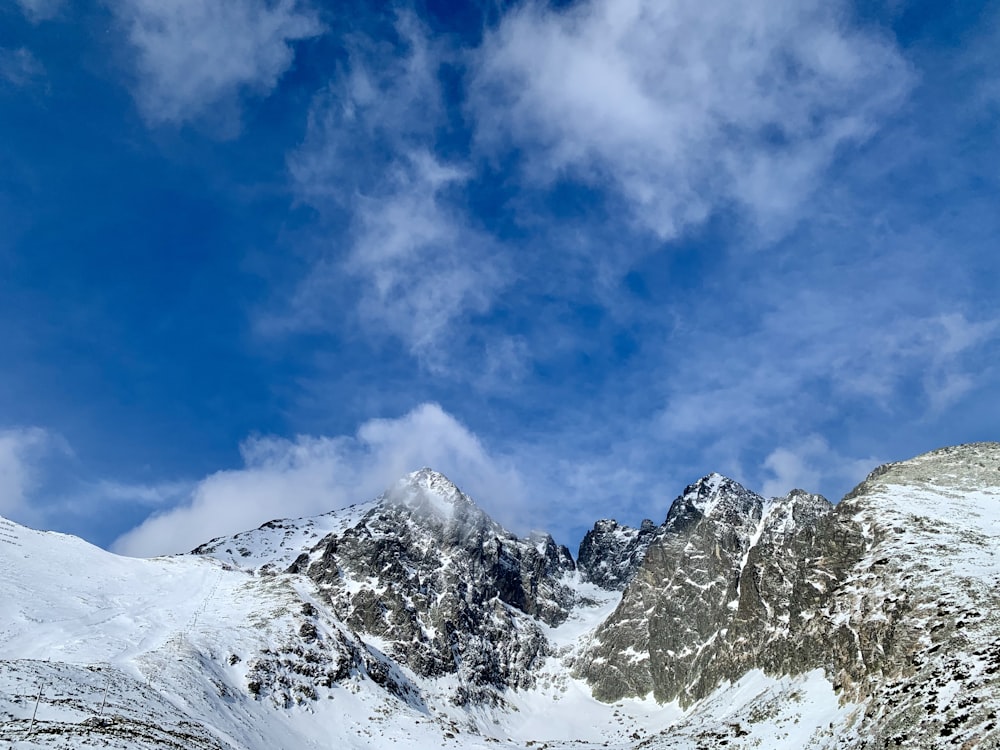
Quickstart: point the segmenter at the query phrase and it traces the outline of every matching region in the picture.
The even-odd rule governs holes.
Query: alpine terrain
[[[145,560],[119,557],[64,534],[36,531],[0,518],[0,747],[243,750],[412,747],[589,749],[594,748],[762,748],[767,749],[1000,748],[1000,443],[982,443],[943,449],[878,469],[837,504],[803,490],[768,499],[717,473],[693,483],[636,529],[601,519],[585,536],[575,557],[545,532],[521,538],[504,529],[444,476],[426,468],[409,475],[371,501],[308,519],[271,521],[254,530],[207,542],[188,554]]]

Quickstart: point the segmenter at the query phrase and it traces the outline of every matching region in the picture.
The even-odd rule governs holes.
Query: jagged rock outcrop
[[[828,670],[847,698],[868,701],[858,747],[1000,747],[996,698],[1000,690],[1000,443],[981,443],[937,450],[907,461],[879,467],[837,506],[836,516],[856,528],[864,552],[805,630],[816,644],[821,639],[832,646],[824,655],[833,664]]]
[[[757,535],[766,500],[731,480],[714,473],[687,487],[671,506],[665,521],[613,614],[597,629],[593,644],[576,671],[590,682],[597,698],[612,701],[628,695],[644,695],[652,691],[658,700],[672,700],[685,692],[702,671],[702,656],[733,617],[741,572]]]
[[[854,682],[875,658],[877,636],[870,635],[860,649],[866,655],[858,665],[851,657],[858,649],[853,636],[849,638],[824,615],[831,593],[838,590],[865,554],[866,545],[859,525],[848,515],[835,513],[827,499],[797,489],[785,497],[767,500],[729,479],[713,474],[692,485],[672,504],[666,521],[614,614],[596,631],[594,644],[576,672],[590,681],[596,696],[607,701],[652,692],[657,699],[688,705],[757,667],[771,674],[799,674],[821,667]]]
[[[638,529],[621,525],[611,519],[604,519],[596,522],[593,528],[585,534],[578,551],[577,564],[582,580],[590,582],[610,591],[622,590],[632,578],[644,559],[646,551],[654,539],[658,527],[650,519],[644,519]]]
[[[538,621],[553,626],[563,621],[574,603],[574,592],[560,580],[576,568],[571,554],[548,534],[536,533],[522,540],[499,525],[443,475],[424,468],[402,479],[349,523],[312,542],[287,568],[288,572],[305,574],[319,585],[335,614],[355,631],[380,638],[388,654],[422,677],[458,676],[460,685],[453,698],[458,703],[498,700],[498,690],[530,687],[534,681],[533,665],[549,653],[549,646]],[[221,547],[218,542],[197,551],[213,553]],[[272,528],[280,530],[283,524],[273,521]]]
[[[821,497],[798,491],[768,502],[731,481],[712,475],[691,486],[671,507],[668,518],[612,616],[597,629],[591,648],[575,667],[603,701],[652,692],[660,702],[677,700],[686,707],[755,668],[777,677],[823,669],[843,698],[866,706],[853,747],[998,747],[997,710],[988,696],[1000,694],[1000,563],[1000,445],[991,442],[941,450],[901,463],[879,467],[835,508]]]
[[[729,603],[734,616],[727,624],[728,631],[720,642],[718,656],[729,673],[748,670],[764,664],[788,674],[800,674],[814,667],[816,645],[804,637],[804,628],[822,606],[827,593],[844,578],[846,566],[855,563],[860,554],[853,527],[844,528],[831,513],[833,506],[824,497],[793,489],[786,497],[774,499],[766,508],[754,544],[748,551],[737,582],[737,600]],[[706,675],[708,685],[714,678],[710,671]]]

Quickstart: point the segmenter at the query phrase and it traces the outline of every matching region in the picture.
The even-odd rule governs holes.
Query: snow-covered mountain
[[[65,747],[262,749],[335,747],[578,748],[996,748],[1000,739],[1000,444],[977,444],[942,450],[878,469],[837,506],[801,490],[769,500],[717,474],[690,485],[670,506],[663,523],[644,522],[638,530],[599,520],[580,546],[577,562],[546,533],[519,538],[505,530],[446,478],[426,468],[408,476],[373,501],[309,519],[272,521],[254,530],[205,543],[191,554],[145,560],[118,557],[70,536],[31,530],[0,518],[0,748]]]
[[[311,579],[325,607],[354,632],[359,632],[421,678],[452,677],[449,700],[457,705],[502,704],[504,690],[533,687],[536,675],[533,666],[552,650],[542,628],[565,622],[578,594],[564,578],[576,568],[570,553],[545,533],[521,540],[500,526],[441,474],[425,469],[408,476],[374,502],[351,509],[347,516],[333,513],[336,523],[302,545],[298,522],[269,524],[263,537],[250,533],[234,540],[214,540],[194,551],[252,571],[281,569]],[[283,537],[275,542],[271,536],[280,530]]]

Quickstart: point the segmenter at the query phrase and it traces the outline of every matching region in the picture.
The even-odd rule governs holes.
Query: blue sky
[[[142,555],[185,550],[212,536],[369,499],[405,472],[428,464],[443,471],[513,531],[545,528],[573,548],[596,517],[661,520],[683,485],[716,470],[770,495],[801,487],[838,499],[876,465],[949,444],[997,438],[1000,421],[1000,54],[1000,4],[751,0],[742,4],[660,1],[331,3],[284,0],[0,0],[0,515],[73,533],[120,552]]]

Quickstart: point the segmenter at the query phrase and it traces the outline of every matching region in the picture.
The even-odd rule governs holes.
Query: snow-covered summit
[[[395,483],[394,488],[401,488],[406,487],[434,493],[447,503],[452,504],[459,502],[472,502],[470,498],[461,491],[455,483],[442,473],[428,467],[423,467],[402,477]]]
[[[432,469],[426,467],[406,475],[393,484],[377,501],[383,504],[405,506],[417,514],[443,521],[455,519],[474,519],[482,523],[486,515],[470,497],[464,493],[446,476]]]
[[[664,526],[669,529],[678,529],[686,527],[704,518],[725,524],[744,525],[748,522],[756,523],[761,518],[766,502],[763,497],[749,490],[736,481],[717,473],[712,473],[687,486],[684,491],[671,505]]]
[[[383,493],[374,499],[311,517],[269,520],[257,528],[226,537],[219,537],[197,547],[192,553],[212,556],[238,567],[250,569],[286,570],[299,556],[317,546],[324,539],[399,508],[407,509],[414,524],[430,523],[436,526],[450,522],[495,528],[500,533],[506,533],[446,476],[429,468],[422,468],[400,478]]]

